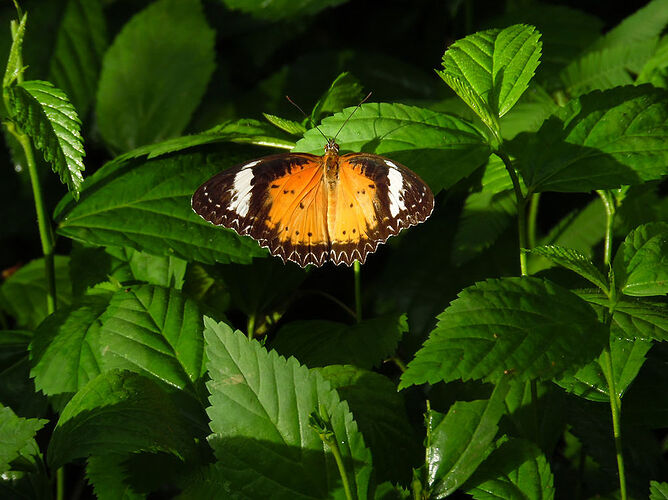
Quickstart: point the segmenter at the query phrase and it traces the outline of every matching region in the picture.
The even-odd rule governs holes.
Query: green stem
[[[354,287],[355,295],[356,317],[357,323],[361,322],[362,318],[362,311],[361,288],[361,267],[360,262],[356,260],[353,265],[354,267]]]
[[[64,468],[62,467],[57,470],[56,475],[57,480],[56,489],[56,500],[64,500],[65,496],[65,479]]]
[[[520,268],[522,276],[527,276],[528,272],[526,250],[528,248],[527,241],[526,205],[527,198],[523,195],[517,174],[509,157],[502,151],[497,151],[496,155],[502,160],[511,179],[516,197],[518,212],[518,231],[519,247]]]
[[[529,248],[534,248],[536,245],[536,226],[538,210],[540,198],[540,193],[536,193],[530,196],[528,220],[528,242]]]
[[[336,438],[328,439],[327,442],[334,456],[339,472],[346,497],[347,500],[352,500],[353,498],[348,478],[343,461],[338,445]]]
[[[248,338],[252,340],[254,336],[256,317],[256,315],[257,314],[253,313],[249,315],[247,323],[247,334]]]
[[[604,205],[606,213],[606,220],[604,244],[604,264],[607,268],[611,263],[612,245],[612,237],[615,212],[616,210],[614,200],[610,192],[600,190],[596,192],[600,197]]]

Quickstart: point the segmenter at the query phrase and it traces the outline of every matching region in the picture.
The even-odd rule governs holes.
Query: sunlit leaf
[[[662,222],[657,222],[644,225],[631,232],[620,246],[614,259],[613,266],[615,273],[616,284],[624,294],[635,296],[663,295],[668,293],[668,223]]]

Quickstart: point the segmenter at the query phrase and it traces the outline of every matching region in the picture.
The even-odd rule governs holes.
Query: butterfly
[[[380,155],[360,153],[339,154],[339,146],[334,139],[328,139],[323,156],[304,153],[277,154],[247,162],[219,173],[200,186],[192,197],[192,209],[210,223],[235,230],[239,235],[248,235],[284,261],[292,261],[303,267],[309,264],[320,266],[327,262],[350,265],[356,260],[364,263],[368,254],[374,252],[380,244],[403,229],[424,221],[432,214],[434,199],[431,190],[417,175],[404,166]]]

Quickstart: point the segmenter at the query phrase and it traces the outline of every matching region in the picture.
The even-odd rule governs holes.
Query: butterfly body
[[[321,265],[328,261],[350,265],[356,260],[362,261],[382,243],[402,229],[426,220],[433,210],[433,196],[427,185],[413,172],[389,159],[374,154],[354,153],[339,155],[339,145],[329,139],[323,156],[301,153],[279,154],[248,162],[219,173],[200,186],[192,197],[192,206],[195,212],[209,222],[232,229],[243,235],[249,235],[275,255],[303,266],[310,264]]]

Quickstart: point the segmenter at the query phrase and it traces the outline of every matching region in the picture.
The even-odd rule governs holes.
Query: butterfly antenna
[[[308,116],[299,105],[296,104],[290,97],[286,95],[286,99],[302,113],[304,117],[308,118]],[[321,131],[317,125],[313,124],[314,126],[328,142],[329,138]]]
[[[354,109],[346,119],[332,140],[336,140],[339,134],[353,115],[361,106],[364,103],[371,97],[372,93],[373,92],[369,92],[369,93]]]

